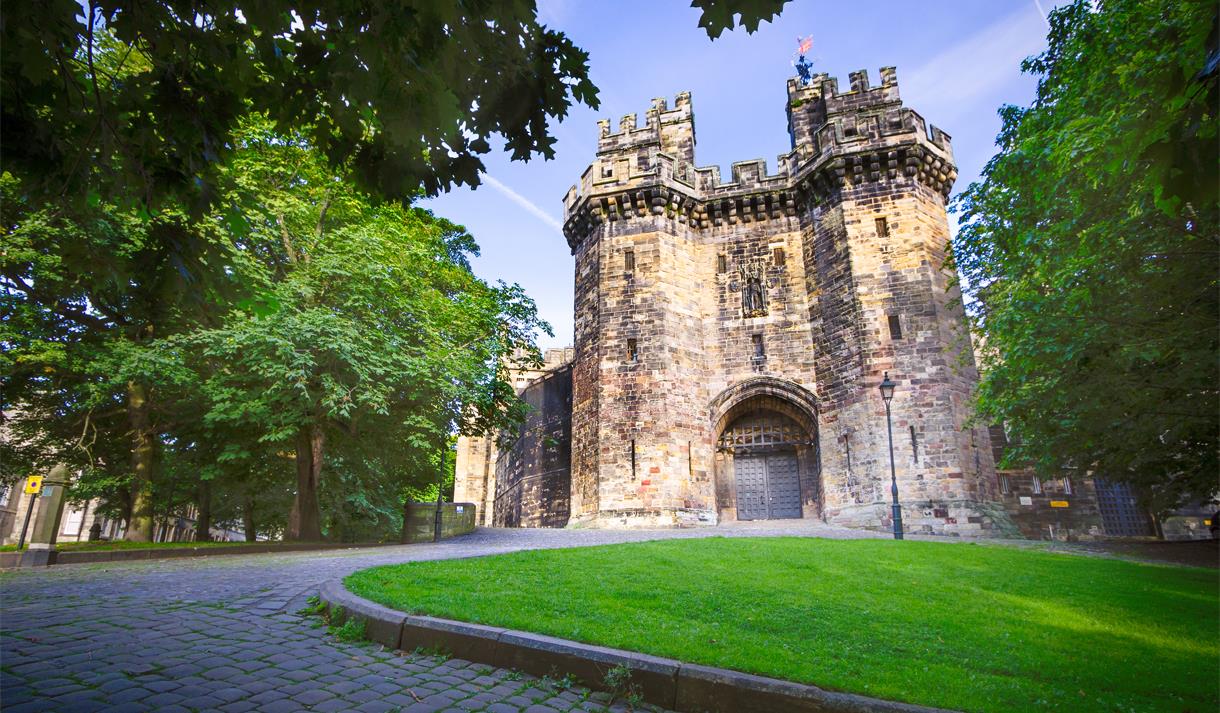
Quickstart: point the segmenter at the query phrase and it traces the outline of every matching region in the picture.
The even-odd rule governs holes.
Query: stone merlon
[[[749,201],[759,216],[791,214],[799,197],[810,193],[826,195],[839,188],[902,174],[926,182],[947,197],[957,176],[949,136],[923,119],[917,112],[902,105],[894,66],[880,69],[881,86],[871,86],[867,70],[851,72],[849,92],[840,92],[837,80],[825,74],[816,74],[807,86],[794,77],[787,81],[787,114],[792,150],[778,157],[776,174],[769,173],[764,159],[735,162],[727,181],[721,177],[719,167],[696,167],[694,118],[690,92],[678,93],[671,109],[664,98],[654,99],[640,127],[635,114],[623,116],[615,133],[607,119],[599,121],[598,153],[577,186],[572,186],[564,197],[564,232],[572,249],[599,222],[667,212],[697,230],[717,225],[718,203]]]

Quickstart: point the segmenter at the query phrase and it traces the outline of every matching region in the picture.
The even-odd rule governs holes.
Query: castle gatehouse
[[[594,161],[564,198],[564,232],[575,260],[575,349],[549,351],[544,370],[522,375],[517,387],[536,412],[520,431],[497,439],[465,438],[459,447],[456,499],[477,502],[485,524],[622,527],[707,525],[736,520],[814,518],[857,527],[888,528],[890,466],[884,405],[876,388],[886,372],[900,385],[892,403],[894,454],[905,523],[911,532],[979,534],[1002,516],[988,430],[969,421],[971,392],[977,378],[959,294],[946,261],[949,237],[945,203],[956,175],[949,137],[902,103],[894,68],[882,68],[878,87],[861,71],[853,72],[846,92],[827,75],[788,82],[786,109],[792,148],[770,173],[763,159],[734,163],[729,177],[695,163],[695,127],[690,94],[653,101],[641,123],[631,114],[614,130],[603,120]]]

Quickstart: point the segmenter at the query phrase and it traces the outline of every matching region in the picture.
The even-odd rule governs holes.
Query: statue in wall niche
[[[743,263],[738,269],[740,278],[743,316],[747,318],[767,315],[766,281],[762,263]]]

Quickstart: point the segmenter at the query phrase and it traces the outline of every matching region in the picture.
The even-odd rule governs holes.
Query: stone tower
[[[977,378],[953,276],[944,266],[949,235],[944,204],[956,174],[948,136],[902,105],[894,68],[883,68],[880,87],[871,87],[866,71],[852,72],[849,91],[840,91],[835,80],[820,74],[807,86],[789,79],[786,105],[792,148],[770,175],[762,159],[734,163],[727,181],[716,168],[695,167],[695,129],[690,94],[654,100],[641,125],[633,114],[623,118],[616,132],[603,120],[595,160],[565,197],[565,234],[575,258],[575,358],[572,369],[571,522],[607,526],[679,525],[774,517],[815,517],[854,526],[887,527],[889,466],[884,409],[876,388],[885,371],[900,384],[893,405],[898,484],[910,532],[969,533],[994,526],[995,469],[986,428],[968,428],[970,392]]]

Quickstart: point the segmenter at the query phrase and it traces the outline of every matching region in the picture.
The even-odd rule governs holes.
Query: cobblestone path
[[[465,557],[526,549],[590,545],[673,537],[799,535],[858,537],[862,534],[794,521],[780,525],[672,531],[524,530],[479,529],[476,533],[437,544],[309,553],[230,556],[16,570],[0,574],[0,705],[5,713],[113,711],[226,711],[485,711],[489,713],[630,710],[626,702],[608,702],[607,695],[461,660],[397,654],[374,645],[342,643],[327,633],[318,619],[296,614],[326,581],[372,565],[417,560]]]

